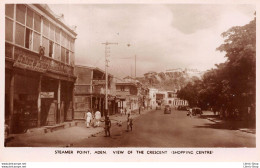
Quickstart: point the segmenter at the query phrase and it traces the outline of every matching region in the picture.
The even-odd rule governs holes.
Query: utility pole
[[[108,58],[110,55],[109,56],[110,50],[109,45],[118,45],[118,43],[105,42],[107,43],[103,43],[101,44],[105,45],[105,78],[106,82],[104,83],[106,83],[105,90],[105,111],[104,116],[105,114],[105,119],[107,119],[108,109],[108,65],[109,61]]]
[[[136,54],[135,56],[135,82],[136,80]]]

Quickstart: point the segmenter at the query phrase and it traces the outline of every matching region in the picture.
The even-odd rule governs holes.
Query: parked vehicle
[[[171,109],[169,105],[165,105],[164,112],[164,114],[171,114]]]
[[[193,107],[195,108],[192,108],[192,115],[194,115],[194,116],[198,114],[201,115],[204,113],[202,112],[201,108],[197,107]]]

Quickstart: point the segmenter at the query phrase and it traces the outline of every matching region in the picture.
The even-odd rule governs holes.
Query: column
[[[74,120],[74,104],[75,100],[74,96],[75,92],[75,86],[73,82],[72,89],[72,120]]]
[[[41,95],[40,97],[41,91],[41,86],[42,76],[41,74],[39,78],[38,89],[38,94],[37,107],[37,111],[38,115],[37,113],[38,117],[37,126],[40,127],[41,125]]]
[[[57,100],[58,98],[57,102],[58,100],[58,112],[59,116],[57,116],[59,120],[58,121],[59,124],[61,120],[61,108],[60,110],[61,104],[61,82],[59,79],[58,84],[58,85]]]
[[[14,128],[13,127],[13,122],[14,106],[14,102],[13,104],[14,96],[14,79],[15,81],[14,76],[15,76],[14,72],[11,72],[10,87],[10,91],[9,89],[10,94],[9,101],[10,104],[9,105],[10,112],[9,117],[9,121],[10,133],[13,133]]]

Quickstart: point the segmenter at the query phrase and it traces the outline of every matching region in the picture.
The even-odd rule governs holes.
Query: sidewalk
[[[207,112],[203,112],[203,116],[202,114],[201,118],[204,118],[214,123],[220,127],[221,128],[226,129],[237,130],[248,133],[255,134],[256,134],[256,131],[255,124],[251,122],[253,121],[239,120],[225,119],[221,119],[218,115],[214,115],[213,112],[205,111]]]
[[[78,121],[67,122],[53,126],[36,128],[30,129],[25,133],[21,134],[12,134],[8,136],[8,139],[6,139],[6,146],[11,147],[39,147],[66,147],[73,146],[73,143],[76,141],[88,138],[93,137],[97,134],[104,132],[104,118],[103,116],[100,123],[100,127],[91,127],[87,128],[84,120]],[[116,114],[109,116],[112,124],[112,127],[116,125],[120,121],[125,123],[127,119],[127,115]],[[138,112],[133,112],[131,117],[135,118],[140,116]],[[146,110],[141,112],[141,115],[146,114],[152,110]]]

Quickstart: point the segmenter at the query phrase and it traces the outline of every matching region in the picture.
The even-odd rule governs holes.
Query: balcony
[[[9,44],[6,43],[5,48],[6,52],[5,53],[5,57],[9,60],[15,61],[14,62],[13,66],[19,68],[25,69],[38,72],[45,73],[49,72],[58,74],[66,76],[73,77],[74,75],[74,70],[73,66],[64,63],[49,57],[44,56],[40,57],[38,53],[29,50],[24,48],[15,46],[14,54],[14,58],[12,58],[12,51],[13,45]]]

